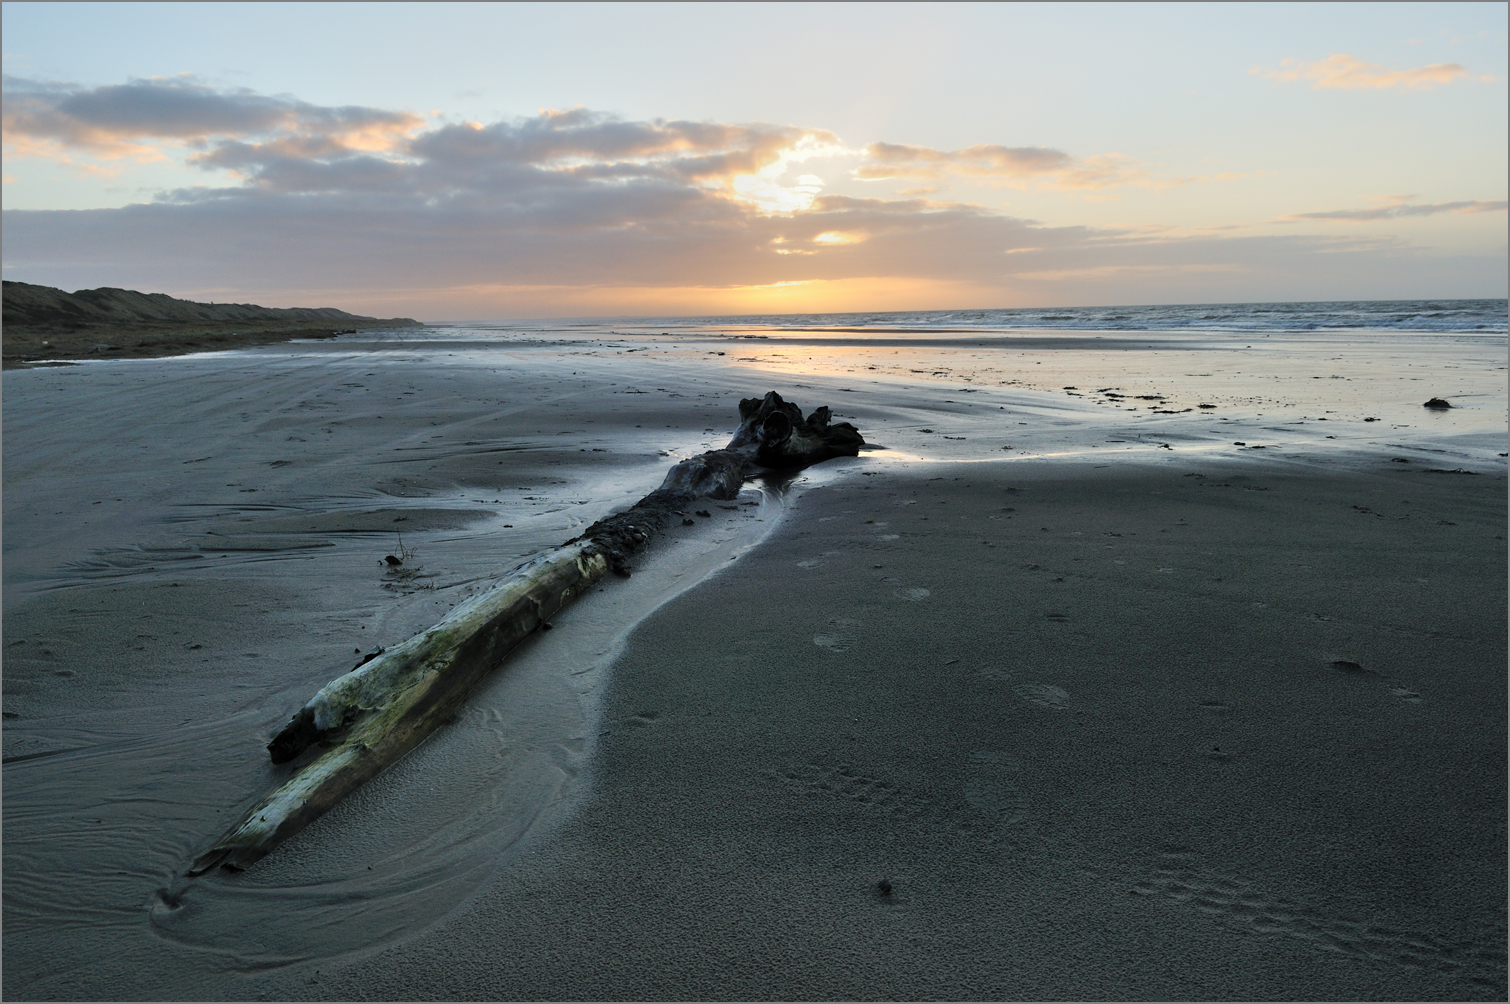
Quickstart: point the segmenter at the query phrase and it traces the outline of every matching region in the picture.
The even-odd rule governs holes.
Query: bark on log
[[[820,406],[805,421],[799,409],[772,390],[763,398],[740,401],[741,423],[727,446],[675,464],[660,487],[630,508],[599,521],[580,536],[516,568],[501,584],[453,609],[439,624],[367,661],[323,687],[267,746],[274,764],[290,761],[317,743],[326,749],[251,809],[187,870],[192,877],[218,865],[233,869],[246,868],[331,808],[337,801],[407,753],[455,713],[475,685],[520,642],[611,570],[628,576],[630,557],[698,498],[733,499],[748,477],[767,471],[796,470],[837,456],[855,456],[865,440],[850,423],[831,424],[831,410]]]

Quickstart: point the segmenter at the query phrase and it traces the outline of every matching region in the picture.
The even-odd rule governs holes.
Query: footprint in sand
[[[1045,684],[1023,684],[1014,688],[1023,699],[1035,705],[1055,710],[1066,710],[1070,696],[1067,691],[1057,686]]]
[[[981,749],[972,752],[969,757],[972,763],[992,766],[1011,771],[1021,770],[1021,758],[1011,754],[987,749]]]
[[[990,749],[980,749],[972,752],[969,758],[972,767],[985,772],[966,781],[963,792],[966,802],[993,823],[999,825],[1008,825],[1021,821],[1028,807],[1026,799],[1010,775],[1020,770],[1022,761],[1014,755]]]
[[[1228,930],[1269,939],[1294,939],[1322,951],[1359,960],[1373,966],[1437,971],[1461,981],[1460,986],[1483,988],[1497,999],[1503,999],[1504,975],[1503,926],[1467,928],[1453,941],[1436,934],[1359,921],[1356,917],[1334,914],[1325,903],[1286,895],[1266,886],[1267,882],[1208,869],[1197,852],[1171,845],[1152,863],[1148,877],[1130,883],[1128,893],[1142,897],[1156,897],[1174,907],[1189,910]]]
[[[894,590],[894,595],[900,598],[916,602],[927,599],[931,595],[931,591],[925,588],[905,588]]]
[[[852,619],[844,618],[834,618],[829,621],[831,631],[814,635],[813,641],[815,645],[828,651],[837,653],[847,651],[853,639],[851,629],[860,627],[860,622]]]
[[[945,809],[928,795],[899,789],[897,785],[881,777],[869,775],[853,766],[834,767],[808,764],[764,772],[764,776],[792,792],[805,797],[812,797],[832,804],[837,801],[864,811],[877,811],[895,817],[920,821],[940,821],[945,815]]]
[[[1027,813],[1027,800],[1014,783],[1007,779],[998,777],[983,777],[973,779],[966,783],[963,794],[967,802],[991,822],[998,825],[1010,825],[1021,821]]]

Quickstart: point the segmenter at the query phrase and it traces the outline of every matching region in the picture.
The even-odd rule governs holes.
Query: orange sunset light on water
[[[372,310],[396,314],[402,304],[418,304],[415,311],[434,317],[442,308],[459,319],[538,316],[544,317],[741,315],[746,314],[851,312],[869,310],[955,310],[958,304],[1001,299],[999,290],[967,283],[909,278],[866,277],[834,280],[788,280],[759,285],[718,287],[528,286],[485,285],[434,289],[400,289],[357,293],[340,289],[322,290],[316,297],[322,302],[344,302],[360,294]],[[1029,294],[1019,302],[999,304],[1006,307],[1031,305],[1034,301]],[[195,294],[209,300],[211,289]]]

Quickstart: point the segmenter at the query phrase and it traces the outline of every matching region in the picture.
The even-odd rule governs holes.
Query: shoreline
[[[246,325],[225,325],[220,327],[196,327],[192,329],[165,331],[159,328],[70,331],[7,329],[4,334],[3,368],[8,369],[66,365],[105,359],[134,359],[165,358],[207,352],[217,352],[258,347],[306,339],[326,340],[357,333],[362,328],[322,326],[275,327],[259,328]]]

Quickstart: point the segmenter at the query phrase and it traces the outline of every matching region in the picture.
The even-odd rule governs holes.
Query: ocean
[[[781,331],[847,331],[873,333],[914,333],[964,331],[1287,332],[1369,331],[1506,333],[1510,302],[1505,299],[1472,299],[1468,300],[1399,300],[1080,307],[677,317],[611,318],[471,322],[460,327],[505,325],[534,330],[561,328],[571,330],[619,329],[638,333],[651,330],[766,329]]]

